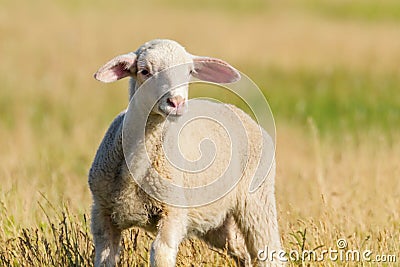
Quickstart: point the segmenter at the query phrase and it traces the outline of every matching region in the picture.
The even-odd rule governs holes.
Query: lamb
[[[100,144],[89,173],[89,186],[93,196],[91,226],[95,247],[95,266],[115,266],[118,260],[121,232],[131,227],[139,227],[156,234],[150,252],[150,265],[164,267],[175,266],[179,243],[186,237],[196,236],[214,248],[221,249],[227,248],[240,266],[278,266],[283,265],[276,258],[261,262],[257,257],[259,249],[281,250],[274,194],[275,163],[272,158],[272,167],[263,183],[255,193],[249,193],[249,187],[260,159],[260,149],[265,141],[258,125],[246,114],[235,106],[201,100],[188,105],[188,80],[192,76],[204,81],[218,83],[231,83],[241,78],[239,72],[222,60],[214,58],[194,56],[185,51],[183,47],[175,41],[158,39],[146,43],[134,52],[118,56],[108,62],[95,73],[95,79],[104,82],[112,82],[130,76],[129,99],[136,112],[125,110],[114,119]],[[196,103],[217,110],[224,116],[238,118],[244,126],[247,139],[245,145],[248,158],[246,162],[239,161],[231,172],[240,178],[233,188],[221,197],[205,204],[197,205],[192,200],[200,201],[202,197],[174,191],[172,195],[165,190],[166,184],[171,181],[193,187],[210,183],[210,174],[223,171],[218,169],[231,155],[222,149],[222,157],[215,159],[216,167],[207,169],[203,172],[187,172],[169,163],[163,152],[168,130],[176,129],[180,121]],[[189,158],[189,162],[195,161],[199,156],[198,142],[212,133],[216,139],[215,144],[223,144],[227,140],[221,133],[224,129],[207,120],[196,120],[191,127],[186,127],[180,132],[182,136],[179,140],[182,153]],[[146,117],[144,126],[145,130],[132,124],[124,127],[128,120]],[[149,114],[141,113],[141,108],[148,99],[156,104],[150,109]],[[182,66],[178,76],[163,71],[176,66]],[[124,132],[127,128],[143,132],[145,136],[137,135],[132,136]],[[134,147],[132,157],[126,155],[125,147]],[[179,204],[169,202],[171,196],[178,196]],[[143,92],[144,97],[138,98],[139,92]],[[126,140],[132,143],[123,145]],[[140,89],[147,86],[146,90]]]

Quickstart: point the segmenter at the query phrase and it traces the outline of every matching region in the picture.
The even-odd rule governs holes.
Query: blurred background
[[[399,161],[400,151],[400,2],[396,0],[295,0],[291,1],[241,0],[104,1],[53,0],[15,1],[0,0],[0,230],[0,244],[19,236],[23,228],[45,229],[49,222],[45,210],[67,209],[78,222],[90,211],[91,197],[87,184],[87,173],[97,148],[111,120],[128,105],[127,80],[105,85],[94,80],[92,74],[104,63],[116,55],[134,50],[146,41],[156,38],[168,38],[178,41],[192,53],[224,59],[251,78],[263,91],[274,113],[277,127],[277,197],[280,228],[285,249],[335,246],[337,238],[345,236],[352,248],[371,248],[378,252],[400,254],[400,209]],[[228,101],[222,92],[210,92]],[[2,249],[0,256],[13,258]]]

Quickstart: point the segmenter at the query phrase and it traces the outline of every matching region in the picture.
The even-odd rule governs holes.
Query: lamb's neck
[[[165,122],[165,118],[163,116],[156,114],[150,114],[148,117],[148,119],[146,125],[146,134],[148,134],[161,131]]]
[[[131,126],[129,133],[130,141],[133,143],[143,143],[141,144],[147,143],[150,137],[154,141],[161,140],[162,134],[165,127],[164,122],[165,124],[165,118],[158,114],[143,112],[145,108],[144,106],[142,110],[142,106],[141,103],[135,103],[135,100],[133,99],[130,105],[136,105],[135,111],[130,110],[135,114],[130,116],[129,123]]]
[[[137,88],[137,84],[135,80],[136,79],[131,78],[129,82],[129,99],[127,100],[131,101],[134,95]]]
[[[161,143],[163,130],[163,123],[165,120],[162,116],[154,114],[147,115],[141,108],[143,103],[136,103],[133,98],[131,105],[137,104],[136,108],[132,109],[133,106],[130,107],[128,112],[132,112],[127,116],[128,118],[126,122],[124,136],[125,143],[124,144],[125,148],[128,153],[126,153],[127,158],[126,159],[127,163],[132,175],[138,179],[143,179],[146,175],[147,171],[150,167],[153,156],[156,155]]]

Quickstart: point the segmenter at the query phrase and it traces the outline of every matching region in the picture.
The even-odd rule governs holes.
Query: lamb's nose
[[[175,97],[168,98],[167,101],[169,105],[175,108],[176,108],[182,105],[185,101],[185,99],[183,97],[179,96],[173,96]]]

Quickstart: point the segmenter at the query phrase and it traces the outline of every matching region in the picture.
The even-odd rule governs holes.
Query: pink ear
[[[108,62],[104,65],[94,74],[94,78],[100,81],[107,83],[115,81],[131,75],[132,74],[130,70],[135,65],[136,61],[136,57],[137,57],[135,53],[132,52],[130,53],[118,56]]]
[[[218,83],[232,83],[238,81],[241,77],[238,71],[226,62],[217,58],[203,57],[193,56],[194,67],[194,71],[192,75],[197,78],[201,80],[213,82]]]

